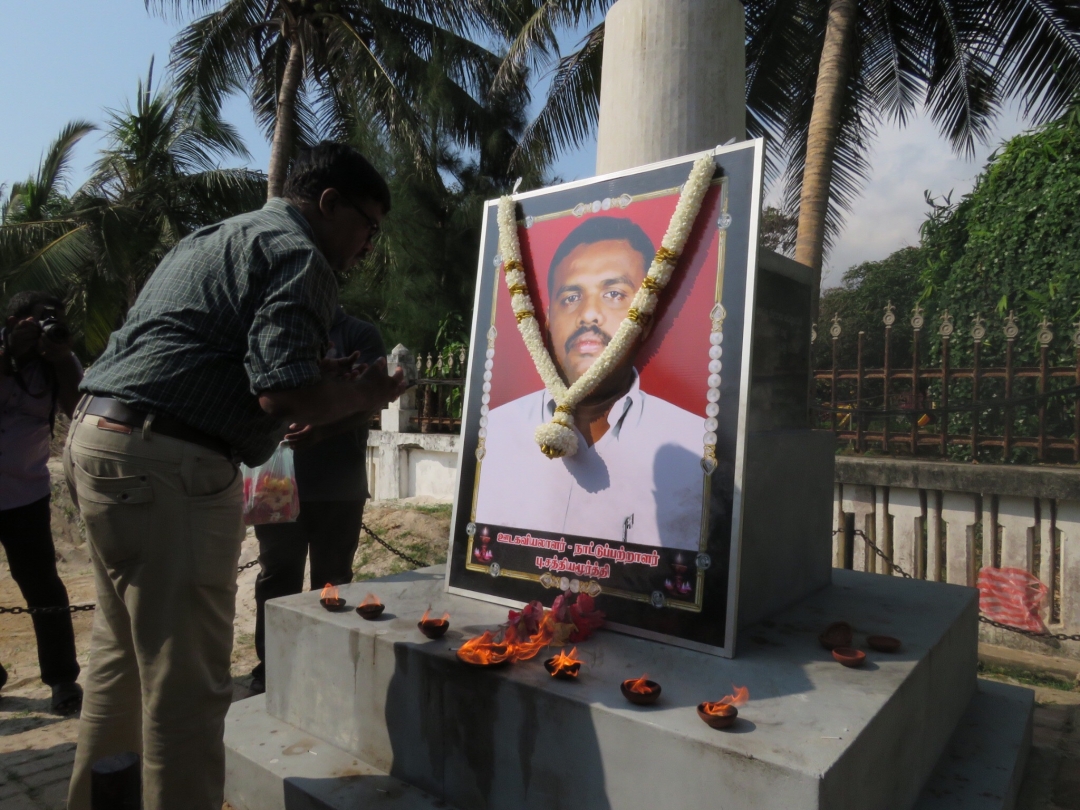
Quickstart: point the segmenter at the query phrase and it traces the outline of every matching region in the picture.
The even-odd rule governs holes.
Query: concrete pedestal
[[[352,612],[327,614],[311,592],[268,604],[266,720],[346,759],[333,768],[360,768],[349,779],[391,776],[461,810],[571,807],[594,808],[842,808],[908,808],[914,805],[976,689],[976,591],[959,587],[836,570],[833,584],[768,621],[744,631],[738,659],[728,660],[613,633],[601,633],[578,649],[585,664],[580,682],[552,681],[538,660],[490,671],[467,668],[453,653],[464,639],[505,620],[505,609],[442,593],[442,570],[433,568],[341,589],[352,606],[370,589],[388,606],[382,621],[366,622]],[[895,655],[870,653],[864,669],[842,669],[816,641],[821,628],[838,618],[853,622],[859,646],[870,632],[900,636],[905,646]],[[230,716],[228,800],[243,810],[252,778],[252,713],[239,703]],[[731,732],[711,730],[696,717],[695,704],[730,692],[733,683],[750,687],[751,699]],[[634,707],[621,698],[619,682],[646,672],[664,686],[661,702],[653,707]],[[415,626],[427,605],[451,613],[451,632],[440,641],[426,641]],[[1013,701],[1013,726],[1028,729],[1031,709]],[[1024,743],[1018,730],[1012,757],[1013,772]],[[265,766],[262,779],[282,781]]]

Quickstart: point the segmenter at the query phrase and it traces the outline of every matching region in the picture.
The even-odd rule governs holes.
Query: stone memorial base
[[[553,681],[538,659],[488,671],[467,667],[453,652],[464,640],[506,620],[506,608],[444,593],[441,566],[341,588],[351,607],[371,590],[388,606],[380,621],[366,622],[353,611],[328,614],[311,592],[267,604],[268,694],[232,705],[226,727],[228,801],[238,810],[282,808],[457,808],[461,810],[696,808],[853,808],[1010,808],[1013,804],[1030,740],[1031,691],[976,681],[977,594],[973,589],[837,570],[831,585],[740,635],[736,659],[729,660],[610,632],[599,633],[577,649],[584,664],[579,682]],[[834,620],[850,621],[864,650],[866,634],[892,634],[904,643],[895,654],[868,652],[866,665],[856,670],[839,666],[816,639],[821,629]],[[730,693],[733,685],[749,687],[751,699],[730,731],[712,730],[697,717],[695,705]],[[651,707],[632,706],[620,695],[620,681],[646,673],[664,688],[659,703]],[[442,640],[428,641],[415,626],[427,606],[450,613],[451,630]]]

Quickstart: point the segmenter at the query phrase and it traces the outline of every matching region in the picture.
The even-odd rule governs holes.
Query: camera
[[[43,307],[40,325],[43,333],[52,341],[58,343],[66,342],[70,338],[71,334],[67,326],[57,317],[57,307]]]

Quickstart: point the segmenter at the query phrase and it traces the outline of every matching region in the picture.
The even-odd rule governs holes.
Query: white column
[[[997,522],[1001,529],[1001,568],[1018,568],[1032,573],[1034,535],[1036,526],[1035,507],[1035,500],[1030,497],[1000,495],[998,499]]]
[[[889,489],[888,512],[893,517],[892,536],[892,560],[912,577],[921,578],[921,541],[923,530],[923,519],[922,503],[919,490],[893,487]]]
[[[1047,587],[1047,594],[1040,614],[1044,622],[1050,624],[1052,617],[1052,610],[1055,594],[1054,570],[1055,566],[1055,529],[1053,521],[1053,502],[1049,499],[1039,499],[1039,520],[1035,531],[1039,540],[1039,555],[1040,559],[1038,577]]]
[[[930,581],[940,581],[942,576],[942,551],[944,547],[944,538],[942,532],[942,493],[938,491],[927,491],[928,517],[926,555],[924,578]]]
[[[410,420],[417,416],[415,383],[418,377],[416,361],[411,352],[401,344],[397,344],[387,357],[387,373],[392,374],[401,369],[410,387],[396,400],[390,403],[381,411],[380,426],[382,430],[393,432],[407,432],[410,428]]]
[[[603,55],[596,172],[600,175],[715,147],[733,138],[745,139],[745,60],[743,8],[739,0],[620,0],[607,12]]]
[[[983,493],[981,500],[982,559],[982,567],[994,567],[998,539],[997,534],[997,525],[994,507],[995,496],[989,493]]]
[[[834,485],[833,533],[833,567],[844,568],[844,561],[845,539],[843,533],[846,521],[843,506],[843,485],[838,483]]]
[[[1061,622],[1064,626],[1064,631],[1069,634],[1080,632],[1080,501],[1057,501],[1056,529],[1060,534],[1061,566]]]
[[[855,513],[855,528],[862,531],[876,542],[875,523],[875,495],[873,487],[857,485],[844,487],[844,512]],[[873,552],[869,551],[862,537],[856,536],[853,540],[853,569],[859,571],[868,571],[867,562],[868,555],[873,557]]]
[[[944,492],[942,499],[942,518],[946,526],[946,580],[950,583],[974,587],[976,579],[975,574],[977,564],[974,553],[975,527],[979,520],[977,497],[970,493]]]

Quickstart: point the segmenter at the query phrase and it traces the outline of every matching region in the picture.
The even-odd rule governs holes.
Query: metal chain
[[[43,615],[62,613],[75,613],[94,610],[97,606],[94,604],[44,607],[23,607],[19,606],[9,607],[0,607],[0,614],[20,614]],[[237,568],[237,574],[258,565],[259,561],[257,558]]]
[[[422,562],[400,550],[396,548],[380,537],[363,522],[360,527],[373,538],[382,546],[392,553],[403,559],[416,568],[425,567],[427,563]]]
[[[990,626],[1023,635],[1031,638],[1050,639],[1065,641],[1080,641],[1080,634],[1072,634],[1041,632],[1033,631],[1005,624],[980,615],[979,621]],[[871,550],[905,578],[913,579],[913,577],[893,562],[891,558],[887,555],[861,530],[855,529],[852,534],[860,536]],[[833,532],[834,535],[845,531],[839,528]]]

